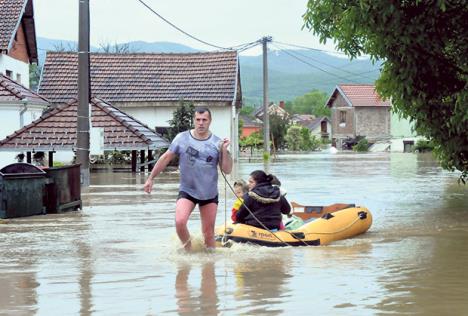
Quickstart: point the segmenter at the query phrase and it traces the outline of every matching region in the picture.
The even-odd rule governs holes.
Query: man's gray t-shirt
[[[189,130],[178,134],[171,143],[169,150],[179,156],[180,180],[180,185],[179,190],[187,193],[194,198],[201,200],[206,200],[214,198],[218,195],[218,189],[217,185],[218,175],[217,167],[219,159],[219,147],[221,139],[213,134],[207,139],[203,140],[199,140],[193,137]]]

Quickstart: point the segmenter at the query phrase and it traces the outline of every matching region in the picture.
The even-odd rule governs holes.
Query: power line
[[[350,71],[345,70],[342,68],[323,62],[309,56],[307,56],[298,52],[299,51],[294,51],[294,54],[299,55],[303,57],[311,60],[323,65],[333,68],[351,75],[356,76],[362,77],[362,78],[374,80],[374,78],[371,78],[367,76],[364,76],[362,75],[370,72],[358,73],[354,73]],[[275,47],[278,47],[276,44]]]
[[[258,41],[253,42],[244,44],[242,44],[230,47],[224,47],[213,44],[200,39],[190,34],[169,21],[158,13],[142,0],[136,0],[139,2],[154,14],[168,24],[180,32],[193,39],[206,45],[216,48],[224,50],[239,50],[234,48],[239,47],[243,47],[247,45],[249,45],[253,43],[258,43]]]
[[[286,50],[284,50],[277,46],[273,44],[271,44],[281,51],[285,53],[295,59],[302,62],[303,63],[308,65],[313,68],[323,72],[327,74],[338,78],[343,80],[350,81],[354,83],[359,83],[357,82],[349,79],[335,74],[323,69],[304,60],[294,55]]]
[[[284,45],[293,47],[305,49],[315,51],[324,52],[328,53],[337,54],[346,55],[345,53],[341,52],[324,50],[320,49],[303,46],[299,45],[286,43],[277,41],[274,41],[275,43]]]

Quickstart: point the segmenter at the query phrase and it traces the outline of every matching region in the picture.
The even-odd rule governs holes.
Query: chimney
[[[279,103],[279,107],[283,109],[284,109],[285,105],[284,101],[280,101]]]

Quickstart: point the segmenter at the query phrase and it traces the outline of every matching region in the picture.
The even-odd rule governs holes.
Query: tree
[[[173,113],[173,119],[169,120],[169,125],[170,125],[168,138],[172,141],[178,133],[188,130],[193,128],[193,123],[194,107],[193,103],[187,103],[183,101],[180,101],[180,105],[178,107]]]
[[[29,67],[29,85],[32,91],[37,91],[38,86],[41,75],[41,68],[36,64],[30,64]]]
[[[286,136],[287,148],[293,151],[297,151],[300,149],[301,137],[301,127],[297,125],[293,125],[288,128]]]
[[[275,114],[272,114],[269,116],[270,132],[271,139],[276,149],[283,148],[285,145],[285,136],[287,132],[288,128],[290,124],[288,118]]]
[[[377,90],[383,98],[391,99],[394,109],[400,116],[414,121],[416,132],[430,139],[434,143],[436,154],[443,167],[449,170],[459,169],[462,173],[460,179],[464,184],[468,177],[468,64],[467,60],[468,52],[468,7],[465,1],[450,1],[444,0],[430,1],[342,0],[309,0],[304,18],[304,26],[320,36],[322,43],[331,37],[337,44],[337,48],[354,58],[366,53],[374,60],[384,60],[380,77],[376,84]]]
[[[328,96],[323,92],[318,90],[314,90],[302,96],[298,97],[292,101],[292,105],[291,107],[292,113],[303,114],[311,114],[317,117],[325,116],[330,117],[331,115],[331,111],[325,104]]]
[[[288,128],[286,136],[286,141],[288,149],[295,151],[301,150],[304,151],[317,150],[320,146],[320,141],[315,136],[311,134],[311,132],[308,128],[297,125],[293,125]]]
[[[251,134],[247,137],[241,139],[239,144],[241,148],[250,148],[251,154],[252,154],[254,148],[258,148],[259,146],[263,145],[263,138],[261,134],[258,131]]]

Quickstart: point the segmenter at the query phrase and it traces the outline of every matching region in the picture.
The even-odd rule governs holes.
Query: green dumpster
[[[80,174],[80,164],[75,164],[66,166],[46,168],[45,170],[48,181],[46,185],[46,207],[47,213],[58,213],[60,212],[77,210],[82,208]]]
[[[15,163],[6,166],[0,170],[0,218],[11,218],[45,214],[44,199],[44,194],[46,179],[46,173],[36,166],[26,163]]]

